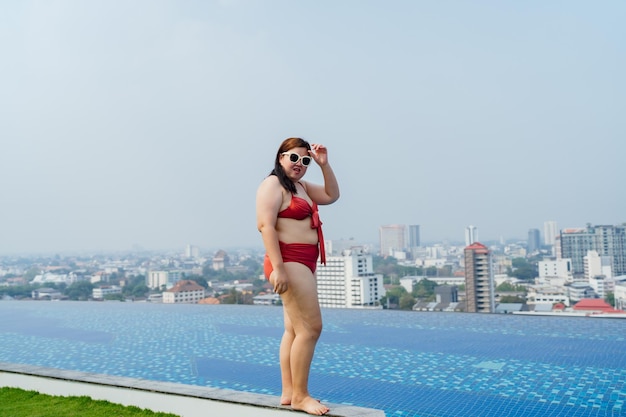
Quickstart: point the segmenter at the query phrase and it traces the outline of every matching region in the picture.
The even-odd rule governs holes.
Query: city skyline
[[[620,158],[626,151],[626,126],[620,112],[626,105],[626,54],[624,50],[626,4],[618,1],[521,4],[515,1],[467,3],[443,2],[251,2],[246,0],[137,2],[71,1],[61,2],[8,1],[0,3],[0,41],[7,64],[1,67],[0,176],[0,254],[130,250],[136,247],[160,251],[192,244],[202,248],[262,246],[256,227],[254,202],[257,187],[271,169],[278,145],[286,137],[297,136],[326,145],[343,194],[335,205],[319,208],[326,238],[376,242],[381,224],[420,225],[421,241],[464,241],[464,227],[475,225],[482,241],[516,238],[525,241],[529,229],[544,230],[544,221],[555,221],[561,229],[625,222],[626,195],[619,191],[626,169]],[[311,166],[305,180],[321,182],[320,168]]]
[[[261,241],[238,245],[225,245],[218,242],[208,245],[201,245],[188,242],[180,246],[146,247],[136,244],[131,247],[125,248],[95,249],[86,248],[82,249],[72,249],[32,250],[0,252],[0,258],[7,256],[49,256],[58,255],[71,256],[75,255],[80,256],[91,254],[122,253],[140,253],[144,252],[157,253],[181,253],[188,257],[190,252],[194,253],[196,258],[201,252],[205,255],[225,250],[248,250],[265,251]],[[397,252],[390,256],[396,256],[400,253],[408,253],[415,248],[408,243],[413,239],[410,235],[409,228],[421,229],[421,225],[390,224],[378,226],[376,236],[371,240],[360,240],[352,238],[346,239],[336,239],[328,238],[324,240],[328,243],[332,241],[331,248],[336,244],[339,248],[360,247],[368,247],[374,253],[381,255],[381,251],[385,249],[388,237],[384,237],[383,230],[396,229],[401,230],[402,239],[404,247],[387,246]],[[554,245],[550,245],[543,242],[543,232],[537,229],[529,229],[526,236],[504,237],[484,239],[480,238],[471,241],[489,245],[511,245],[528,244],[531,231],[539,232],[542,245],[533,249],[553,249]],[[459,247],[468,247],[468,230],[472,229],[470,235],[478,237],[479,228],[473,225],[464,228],[460,233],[465,235],[451,239],[440,239],[428,240],[422,239],[420,234],[416,235],[420,241],[419,247],[423,248],[441,245],[441,244]],[[583,227],[566,227],[558,229],[556,236],[582,230],[586,227],[599,227],[604,226],[613,227],[623,225],[623,223],[612,225],[592,225],[588,223]],[[394,240],[401,238],[395,235]],[[552,220],[550,223],[555,224]]]

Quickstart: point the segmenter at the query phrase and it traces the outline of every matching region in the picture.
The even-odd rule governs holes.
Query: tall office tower
[[[528,233],[527,248],[527,254],[529,255],[535,252],[539,251],[540,247],[541,247],[540,240],[540,231],[537,229],[529,229]]]
[[[198,257],[199,257],[199,250],[196,246],[188,244],[185,249],[185,257],[190,259],[194,259]]]
[[[544,244],[548,246],[554,246],[556,237],[558,234],[557,223],[554,221],[545,221],[544,224]]]
[[[491,254],[487,247],[477,241],[464,249],[465,273],[466,297],[466,312],[481,312],[488,313],[495,312],[495,290],[493,277],[491,267]]]
[[[396,224],[394,225],[387,225],[381,226],[379,230],[380,234],[380,252],[381,256],[393,256],[394,252],[403,251],[406,249],[405,240],[406,226]]]
[[[474,226],[470,225],[465,228],[465,246],[469,246],[476,242],[477,240],[477,228]]]
[[[380,298],[385,295],[382,275],[373,273],[373,257],[361,248],[353,248],[345,251],[339,256],[329,256],[326,260],[326,266],[317,268],[317,282],[319,302],[321,307],[336,308],[369,308],[378,307]]]
[[[565,229],[561,231],[560,235],[561,257],[572,259],[572,270],[575,275],[584,275],[584,257],[588,255],[588,251],[595,251],[602,257],[606,256],[611,257],[613,275],[617,276],[626,274],[626,225],[619,225],[615,226],[605,225],[601,225],[595,226],[587,225],[587,228]]]
[[[409,245],[408,243],[409,248],[416,248],[420,246],[420,226],[418,225],[409,225],[408,228],[408,239]]]

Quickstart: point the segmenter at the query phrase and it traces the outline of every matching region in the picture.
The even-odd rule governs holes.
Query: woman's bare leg
[[[293,341],[295,337],[295,334],[288,315],[284,309],[284,325],[285,329],[280,346],[280,365],[281,373],[282,391],[280,405],[290,405],[293,391],[292,386],[292,377],[291,372],[290,357]]]
[[[291,401],[292,408],[316,415],[322,415],[328,412],[328,408],[310,396],[308,389],[308,382],[311,364],[316,344],[322,330],[322,318],[318,300],[316,279],[307,266],[298,263],[288,262],[284,264],[289,277],[288,289],[282,296],[285,313],[288,318],[288,322],[293,330],[294,337],[291,341],[291,349],[289,353],[289,364],[291,372],[291,384],[292,388]],[[281,343],[281,351],[283,347]]]

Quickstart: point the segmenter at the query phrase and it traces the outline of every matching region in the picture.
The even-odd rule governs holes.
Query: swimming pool
[[[626,416],[626,320],[540,317],[459,313],[376,311],[324,309],[325,328],[314,357],[310,387],[313,394],[324,401],[383,409],[387,416],[426,417],[493,416]],[[0,304],[0,361],[203,386],[210,386],[280,396],[278,348],[282,331],[282,309],[276,307],[217,305],[176,305],[104,302],[46,302],[4,301]]]

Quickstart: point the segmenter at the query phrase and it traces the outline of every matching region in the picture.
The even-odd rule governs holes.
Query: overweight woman
[[[334,203],[339,197],[339,186],[328,160],[328,149],[320,144],[310,144],[302,138],[288,138],[281,143],[276,155],[274,168],[258,187],[256,202],[257,226],[261,233],[266,252],[264,267],[265,276],[282,299],[284,311],[284,332],[280,346],[280,359],[282,390],[281,404],[315,415],[324,415],[330,410],[311,396],[308,390],[309,372],[316,344],[322,330],[322,319],[318,299],[315,272],[318,258],[325,264],[324,242],[317,206]],[[302,179],[314,161],[321,169],[324,181],[322,185],[310,183]]]

